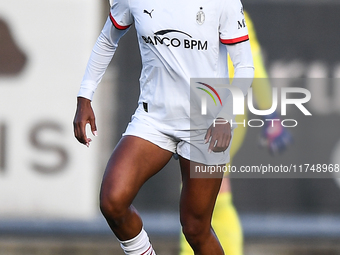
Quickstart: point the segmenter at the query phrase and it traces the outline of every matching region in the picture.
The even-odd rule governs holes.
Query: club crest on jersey
[[[200,11],[198,11],[198,13],[196,15],[196,22],[200,25],[202,25],[204,23],[205,19],[205,13],[203,11],[203,7],[200,7]]]

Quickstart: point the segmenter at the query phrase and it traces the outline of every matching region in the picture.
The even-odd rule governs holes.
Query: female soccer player
[[[228,78],[227,53],[231,56],[235,70],[234,85],[245,94],[250,86],[254,71],[246,24],[240,0],[180,1],[182,0],[160,1],[115,0],[112,6],[109,17],[92,51],[78,95],[77,109],[74,121],[75,136],[79,142],[89,146],[91,139],[86,136],[85,125],[89,122],[93,135],[97,134],[94,115],[91,105],[93,95],[117,47],[118,42],[133,22],[136,28],[143,66],[140,81],[140,95],[137,109],[123,136],[115,148],[106,168],[102,183],[100,197],[100,206],[103,214],[126,254],[155,254],[137,211],[131,204],[143,184],[152,176],[162,169],[175,152],[179,157],[183,184],[180,203],[180,218],[183,233],[195,254],[224,254],[211,226],[211,218],[215,202],[220,186],[223,173],[216,178],[191,178],[190,170],[209,165],[225,165],[229,159],[229,145],[232,135],[232,127],[228,122],[232,117],[232,95],[227,89],[215,91],[222,103],[208,110],[206,114],[196,114],[202,109],[194,105],[200,103],[199,89],[190,85],[190,78]],[[195,83],[214,90],[208,83]],[[218,118],[222,119],[221,124],[211,124]]]

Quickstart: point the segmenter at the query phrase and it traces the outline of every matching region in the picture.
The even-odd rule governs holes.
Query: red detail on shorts
[[[119,25],[115,20],[111,14],[110,12],[110,19],[115,27],[116,28],[120,30],[124,30],[130,27],[130,25],[124,26]]]
[[[220,39],[220,40],[223,44],[232,45],[230,44],[235,44],[245,41],[249,40],[249,36],[247,35],[244,36],[232,39]]]

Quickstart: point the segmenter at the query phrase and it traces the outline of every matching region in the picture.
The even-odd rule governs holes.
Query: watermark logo
[[[214,93],[218,99],[220,103],[221,106],[223,106],[223,104],[220,96],[216,90],[211,86],[205,83],[201,82],[197,82],[197,83],[206,87],[207,88],[197,87],[196,88],[201,90],[205,92],[211,97],[217,107],[217,103],[213,94]],[[205,96],[202,96],[201,99],[201,113],[202,115],[206,115],[207,113],[207,100]],[[207,90],[206,88],[211,89],[209,90]],[[210,91],[213,91],[212,92],[211,94],[211,92]]]
[[[201,115],[207,115],[208,109],[207,98],[206,94],[208,94],[214,102],[215,106],[220,106],[222,111],[227,110],[231,115],[245,115],[245,105],[252,114],[263,117],[260,119],[252,119],[248,120],[248,126],[253,127],[262,127],[266,121],[270,122],[273,127],[275,121],[281,121],[281,124],[286,127],[295,127],[299,123],[294,119],[263,119],[277,112],[283,116],[287,116],[287,106],[291,105],[297,108],[304,116],[312,116],[311,112],[306,108],[305,104],[311,100],[311,95],[310,91],[304,88],[296,87],[292,87],[272,88],[271,100],[272,104],[269,109],[256,109],[254,100],[253,99],[253,89],[251,86],[249,89],[240,82],[235,84],[240,84],[240,86],[230,85],[208,85],[211,84],[217,83],[213,81],[208,84],[208,82],[195,81],[196,89],[199,89],[205,92],[204,96],[201,93]],[[246,126],[246,121],[239,123],[237,123],[233,120],[225,120],[217,119],[218,116],[214,116],[215,120],[214,124],[224,124],[229,122],[231,125],[235,124]],[[228,90],[228,98],[223,97],[227,94],[220,89]],[[230,105],[229,109],[224,109],[225,103]],[[289,121],[294,123],[292,125],[288,125]],[[227,100],[231,100],[233,101],[228,103]],[[197,86],[198,83],[202,86]],[[209,107],[213,106],[211,103]]]

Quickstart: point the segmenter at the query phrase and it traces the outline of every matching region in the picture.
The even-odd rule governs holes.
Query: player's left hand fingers
[[[211,141],[209,147],[209,151],[218,152],[222,152],[226,150],[229,146],[231,138],[231,133],[230,129],[226,128],[225,130],[219,130],[219,132],[214,133],[211,139]]]
[[[210,126],[207,131],[205,136],[204,139],[205,144],[209,142],[211,135],[212,130],[212,126]]]
[[[227,124],[211,125],[207,131],[205,138],[205,143],[209,142],[208,151],[209,153],[214,152],[220,152],[225,151],[228,147],[230,143],[231,137],[231,128],[229,123],[225,123]]]
[[[212,149],[213,152],[222,152],[226,150],[229,146],[231,138],[231,136],[226,133],[222,134],[222,135],[215,139],[214,138],[211,140],[215,140],[214,145]],[[212,143],[211,144],[212,146]]]

